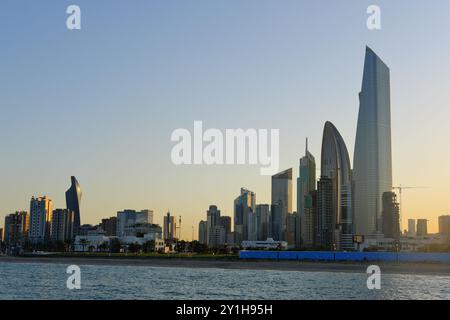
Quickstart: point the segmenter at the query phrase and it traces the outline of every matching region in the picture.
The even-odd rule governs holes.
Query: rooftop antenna
[[[305,155],[308,151],[308,137],[306,137],[306,146]]]

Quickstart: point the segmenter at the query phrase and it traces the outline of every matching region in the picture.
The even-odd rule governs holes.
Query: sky
[[[0,227],[6,214],[19,210],[28,210],[31,196],[50,196],[56,208],[65,208],[64,192],[70,187],[70,176],[75,174],[83,191],[81,210],[82,223],[98,224],[101,218],[113,216],[121,209],[154,209],[156,222],[162,224],[162,217],[168,211],[182,218],[182,238],[197,237],[198,221],[205,218],[209,204],[217,204],[223,215],[233,216],[233,202],[242,186],[256,192],[257,203],[270,203],[270,176],[261,176],[256,165],[222,166],[175,166],[171,160],[171,133],[178,128],[193,130],[194,120],[201,120],[205,128],[280,129],[280,171],[292,167],[297,178],[299,158],[304,154],[305,138],[309,137],[309,149],[319,162],[323,126],[326,120],[333,122],[343,136],[352,160],[365,50],[368,44],[391,69],[392,156],[394,185],[429,187],[425,189],[410,189],[403,192],[403,229],[408,218],[429,218],[429,232],[437,232],[437,216],[450,213],[450,125],[450,42],[448,38],[450,1],[380,1],[376,0],[318,1],[280,0],[110,1],[62,0],[44,1],[3,0],[0,7]],[[71,3],[81,7],[81,30],[68,30],[66,9]],[[381,8],[381,30],[368,30],[366,8],[374,3]],[[296,205],[296,188],[294,179],[294,209]]]

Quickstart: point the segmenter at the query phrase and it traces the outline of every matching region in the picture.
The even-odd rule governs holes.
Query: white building
[[[288,247],[288,243],[285,241],[276,241],[271,238],[266,239],[268,240],[262,241],[243,241],[241,245],[244,249],[249,249],[253,248],[258,249],[264,249],[268,250],[279,249],[286,250]]]
[[[437,245],[446,243],[446,237],[439,234],[432,234],[425,236],[403,236],[398,240],[390,238],[386,238],[381,234],[377,235],[369,236],[364,237],[364,242],[359,245],[359,251],[363,251],[365,249],[376,249],[380,251],[398,251],[407,252],[418,251],[422,248],[431,245],[437,244]]]
[[[74,247],[74,251],[77,252],[81,252],[98,251],[100,246],[103,244],[108,244],[109,246],[110,239],[107,237],[103,235],[91,235],[83,236],[77,235],[75,238]]]

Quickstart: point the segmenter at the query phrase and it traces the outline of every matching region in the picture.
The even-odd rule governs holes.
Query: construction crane
[[[399,220],[400,228],[402,228],[402,209],[403,205],[402,198],[402,190],[405,189],[425,189],[430,187],[420,186],[403,186],[400,184],[399,186],[393,187],[391,188],[394,190],[398,190],[399,192],[399,204],[400,208],[399,213]]]

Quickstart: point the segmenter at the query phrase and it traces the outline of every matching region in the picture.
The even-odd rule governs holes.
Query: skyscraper
[[[220,211],[217,206],[213,205],[210,205],[208,210],[207,211],[207,243],[209,246],[211,240],[216,239],[211,235],[214,230],[215,226],[218,226],[220,221]]]
[[[334,191],[332,179],[322,175],[317,184],[317,222],[315,232],[315,247],[328,250],[333,249],[337,249],[334,231],[334,223],[335,219],[333,218],[334,210],[334,201],[333,197]]]
[[[287,219],[288,213],[292,213],[292,167],[286,170],[272,176],[271,194],[272,208],[275,210],[271,210],[272,214],[273,231],[274,239],[277,240],[286,240],[287,224]]]
[[[173,241],[177,238],[176,233],[176,221],[175,216],[172,216],[169,211],[164,217],[164,221],[163,225],[164,229],[164,240],[169,241]]]
[[[286,221],[286,211],[281,201],[277,201],[276,203],[272,204],[270,208],[271,218],[270,225],[271,223],[271,236],[274,240],[279,241],[280,241],[284,240],[283,221],[283,220]],[[284,223],[284,231],[286,228],[286,223]]]
[[[328,181],[326,188],[317,192],[322,192],[319,197],[322,207],[319,206],[319,216],[321,216],[321,228],[325,228],[325,234],[327,235],[322,237],[322,245],[332,249],[343,250],[353,250],[353,219],[352,196],[352,182],[350,162],[348,152],[346,146],[342,137],[334,125],[330,122],[326,122],[324,128],[322,144],[321,165],[321,180],[325,181],[324,177],[331,180],[332,191],[330,195]],[[324,202],[329,206],[331,203],[331,212],[329,207],[324,208]],[[331,195],[331,200],[327,198]]]
[[[292,213],[292,168],[288,169],[272,176],[271,194],[272,204],[276,204],[280,200],[286,208],[288,213]]]
[[[78,182],[73,175],[71,178],[71,185],[69,189],[65,192],[66,200],[66,208],[74,213],[74,219],[73,232],[74,236],[78,234],[81,223],[80,216],[80,205],[82,194],[80,186]]]
[[[271,227],[270,206],[267,204],[260,204],[256,206],[256,216],[257,222],[258,228],[257,226],[258,231],[257,240],[263,241],[267,240],[268,237],[271,237]]]
[[[382,221],[382,230],[385,237],[388,238],[399,239],[400,235],[399,212],[399,204],[396,199],[396,194],[393,192],[383,192]]]
[[[392,191],[391,128],[390,97],[390,73],[386,65],[368,46],[366,48],[362,87],[359,97],[360,102],[356,135],[353,166],[355,219],[356,233],[363,235],[375,234],[381,231],[382,193]]]
[[[299,217],[301,220],[300,224],[301,228],[301,235],[300,233],[301,241],[301,247],[309,249],[313,248],[315,245],[315,238],[317,227],[317,191],[315,190],[310,193],[309,195],[305,196],[305,205],[303,215]]]
[[[298,219],[296,219],[296,248],[301,246],[309,248],[313,246],[314,230],[314,208],[312,208],[313,203],[312,194],[316,188],[316,165],[314,156],[308,151],[308,138],[306,141],[305,156],[300,159],[299,176],[297,179],[297,211]],[[306,207],[308,210],[308,214],[306,214]]]
[[[33,196],[30,202],[30,209],[29,232],[29,240],[33,243],[42,243],[48,241],[50,237],[50,231],[52,208],[52,200],[44,196],[45,197],[34,198]]]
[[[248,240],[248,221],[249,213],[255,212],[256,202],[256,193],[241,187],[240,194],[234,201],[234,225],[235,239],[235,243],[240,244],[244,240]]]
[[[207,244],[207,221],[202,220],[199,222],[198,235],[198,241],[202,244]]]

